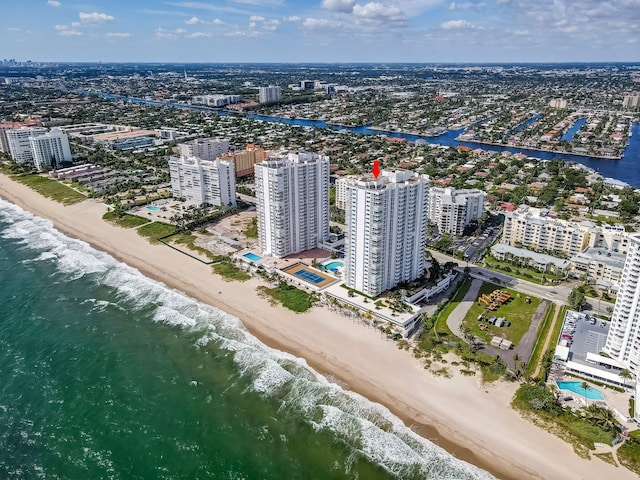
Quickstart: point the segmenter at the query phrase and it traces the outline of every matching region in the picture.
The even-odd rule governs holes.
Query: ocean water
[[[248,333],[236,318],[166,287],[83,242],[63,236],[48,222],[0,199],[0,466],[0,479],[372,479],[489,479],[493,476],[454,457],[410,430],[388,410],[328,381],[299,359],[267,347]]]

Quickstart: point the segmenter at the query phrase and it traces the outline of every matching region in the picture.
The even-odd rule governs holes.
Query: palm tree
[[[625,389],[627,388],[627,384],[626,380],[630,380],[634,377],[628,369],[624,369],[620,371],[619,376],[621,378],[624,380],[624,385]]]
[[[586,420],[590,423],[601,428],[606,431],[617,433],[621,432],[621,427],[614,414],[610,409],[601,407],[597,405],[593,404],[585,408]]]

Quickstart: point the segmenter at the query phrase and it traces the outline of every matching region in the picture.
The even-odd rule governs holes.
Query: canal
[[[559,159],[582,164],[596,171],[605,177],[615,178],[640,189],[640,123],[633,122],[628,145],[620,159],[590,157],[578,155],[526,149],[522,148],[455,140],[465,129],[449,130],[442,135],[435,137],[375,129],[365,126],[352,127],[330,124],[322,120],[315,120],[262,115],[249,113],[242,117],[267,122],[340,131],[348,131],[355,134],[370,135],[384,135],[391,138],[400,138],[413,142],[417,140],[423,140],[430,144],[440,145],[452,147],[465,146],[475,149],[480,148],[487,151],[499,152],[520,153],[529,157],[545,160],[554,160]],[[95,95],[103,98],[129,101],[148,105],[210,112],[223,116],[234,116],[234,114],[206,107],[143,99],[77,89],[72,92],[87,95]],[[587,119],[579,119],[569,130],[565,135],[575,128],[572,138]],[[538,120],[532,118],[527,121],[533,121]]]

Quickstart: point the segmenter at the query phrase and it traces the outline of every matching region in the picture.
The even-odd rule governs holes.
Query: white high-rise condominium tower
[[[52,168],[57,168],[64,162],[70,162],[72,159],[69,143],[67,135],[58,128],[53,128],[50,132],[35,136],[31,136],[29,140],[33,156],[33,161],[36,169],[40,171]]]
[[[257,202],[259,246],[264,254],[282,258],[288,255],[315,248],[327,239],[329,231],[329,157],[310,153],[289,153],[276,157],[269,157],[264,161],[255,165],[255,186]]]
[[[31,146],[30,137],[46,134],[47,130],[42,127],[22,127],[15,129],[7,130],[6,134],[9,151],[14,161],[20,164],[29,163],[33,163],[33,152]]]
[[[636,375],[640,374],[640,233],[636,233],[629,236],[629,247],[612,316],[611,324],[604,349],[607,354],[616,359]]]
[[[425,268],[425,252],[427,229],[429,178],[425,175],[419,175],[409,171],[384,171],[377,180],[370,174],[360,177],[349,177],[346,184],[346,219],[347,229],[345,243],[345,281],[348,286],[371,296],[375,296],[405,281],[411,281],[421,276]]]
[[[209,138],[203,138],[201,139],[196,139],[187,143],[178,144],[179,149],[182,157],[196,157],[202,160],[212,161],[224,154],[228,153],[229,149],[229,139]]]
[[[466,226],[475,221],[484,213],[484,205],[487,194],[479,190],[475,189],[456,190],[455,188],[444,188],[434,187],[430,189],[429,210],[429,220],[438,227],[438,232],[442,234],[446,233],[454,235],[462,235]]]
[[[267,86],[259,87],[259,103],[265,103],[279,101],[281,98],[281,88],[278,86],[271,85]]]
[[[171,157],[169,161],[172,189],[172,195],[177,198],[182,198],[202,204],[207,204],[217,206],[236,206],[234,162],[217,160],[212,161],[202,160],[196,157]]]

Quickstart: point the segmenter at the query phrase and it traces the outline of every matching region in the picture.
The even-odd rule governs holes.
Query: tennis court
[[[338,279],[326,273],[302,263],[299,262],[282,269],[282,272],[301,280],[317,288],[322,288],[333,283]]]

